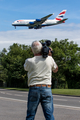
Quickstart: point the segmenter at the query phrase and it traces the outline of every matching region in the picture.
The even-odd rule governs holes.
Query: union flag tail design
[[[63,18],[66,12],[66,10],[63,10],[63,12],[62,10],[60,14],[59,12],[59,15],[55,18],[57,21],[61,21]]]

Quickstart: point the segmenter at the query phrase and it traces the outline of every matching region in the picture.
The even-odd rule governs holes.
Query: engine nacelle
[[[40,19],[36,19],[37,22],[40,22],[42,20]]]
[[[35,26],[34,29],[41,29],[41,26],[37,25],[39,26]]]
[[[30,25],[33,25],[35,23],[33,22],[29,22]]]
[[[29,26],[29,27],[27,28],[32,29],[34,28]]]

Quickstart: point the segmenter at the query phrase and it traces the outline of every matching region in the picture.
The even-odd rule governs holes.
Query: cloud
[[[80,46],[80,29],[74,29],[73,28],[74,25],[72,24],[73,25],[69,24],[66,26],[64,25],[63,27],[63,25],[60,27],[59,28],[55,27],[47,27],[47,29],[43,28],[43,29],[36,30],[34,29],[18,30],[6,31],[0,32],[0,50],[1,52],[3,48],[4,48],[8,49],[10,45],[12,45],[14,43],[24,44],[27,45],[31,45],[32,41],[37,40],[48,39],[52,41],[54,41],[56,37],[57,38],[59,42],[59,40],[69,39],[69,41],[73,41],[73,42],[78,44],[79,48]],[[79,25],[75,25],[76,27],[76,28],[79,27],[80,27],[80,23]]]

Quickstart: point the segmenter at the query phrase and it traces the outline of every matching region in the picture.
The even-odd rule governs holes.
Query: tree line
[[[53,72],[52,77],[52,88],[60,88],[79,89],[80,87],[80,47],[77,47],[79,46],[72,41],[70,42],[69,43],[68,39],[58,41],[56,38],[55,41],[52,41],[50,46],[53,50],[53,54],[52,56],[56,62],[59,68],[58,72],[55,75]],[[8,51],[4,48],[0,53],[0,86],[4,85],[6,87],[15,87],[26,88],[28,87],[27,82],[28,82],[27,73],[24,69],[23,64],[24,66],[25,59],[33,57],[33,52],[32,54],[31,47],[28,45],[23,45],[15,43],[13,45],[9,47]],[[40,40],[40,42],[44,42],[44,40]]]

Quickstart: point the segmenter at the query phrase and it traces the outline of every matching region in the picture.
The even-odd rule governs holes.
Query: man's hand
[[[53,71],[54,73],[58,72],[58,65],[57,68],[54,70]]]

